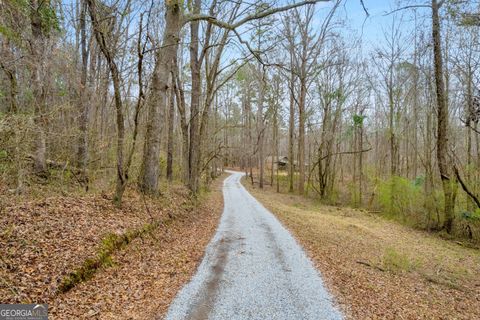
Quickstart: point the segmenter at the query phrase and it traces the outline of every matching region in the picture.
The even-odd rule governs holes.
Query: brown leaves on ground
[[[349,319],[480,319],[480,251],[462,246],[455,242],[444,240],[436,235],[412,229],[369,213],[354,209],[323,206],[296,195],[278,194],[268,188],[264,191],[252,188],[249,183],[245,183],[252,193],[288,227],[306,250],[322,274],[326,284]]]
[[[179,186],[170,187],[159,199],[145,199],[134,191],[127,192],[121,209],[115,207],[107,197],[100,195],[91,195],[79,197],[50,197],[43,200],[31,200],[8,204],[0,213],[0,300],[4,303],[35,303],[44,302],[49,304],[49,312],[54,319],[90,318],[97,319],[150,319],[163,314],[179,289],[192,275],[203,254],[205,247],[215,230],[223,205],[219,178],[208,196],[198,202],[198,206],[193,206],[186,190]],[[82,283],[65,294],[58,294],[57,288],[63,278],[89,258],[96,254],[104,237],[110,233],[121,233],[141,227],[153,219],[164,220],[169,213],[175,216],[173,222],[159,227],[150,235],[138,238],[113,256],[113,266],[99,270],[91,280]]]

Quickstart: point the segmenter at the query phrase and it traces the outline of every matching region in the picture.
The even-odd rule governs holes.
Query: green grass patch
[[[390,247],[386,248],[384,254],[382,258],[382,264],[384,269],[396,273],[409,272],[413,270],[418,266],[419,262],[417,261],[411,261],[408,256],[395,250],[394,248]]]

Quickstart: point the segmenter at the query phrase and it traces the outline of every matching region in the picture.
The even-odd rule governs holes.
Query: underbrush
[[[365,177],[361,200],[358,191],[358,184],[353,184],[346,176],[343,184],[338,182],[334,187],[329,189],[327,196],[322,199],[313,185],[307,182],[306,187],[305,197],[321,204],[339,206],[343,206],[366,209],[383,217],[413,228],[437,232],[441,232],[444,220],[443,211],[443,192],[441,188],[435,188],[427,193],[426,182],[422,175],[412,180],[397,176],[386,179],[382,179],[370,174]],[[454,240],[466,240],[476,247],[480,242],[480,209],[473,210],[466,195],[459,191],[457,198],[453,232],[445,237]],[[281,171],[278,177],[279,193],[296,195],[289,192],[289,177],[287,171]],[[274,175],[273,183],[271,187],[269,172],[266,172],[265,181],[265,189],[275,191],[277,190],[277,175]],[[294,190],[297,190],[297,175],[294,175]],[[258,186],[257,176],[254,172],[254,187]],[[244,179],[244,183],[251,184],[250,178]]]
[[[262,191],[245,182],[247,187],[263,205],[274,213],[304,247],[324,277],[325,281],[341,306],[346,306],[345,313],[347,319],[394,319],[402,318],[415,319],[478,319],[480,315],[479,302],[480,251],[468,242],[455,240],[445,240],[436,233],[427,232],[398,223],[394,215],[381,214],[363,209],[353,209],[348,207],[320,206],[316,201],[297,195],[285,195],[269,188]],[[396,198],[397,204],[405,205],[412,215],[416,214],[414,199],[408,201]],[[412,186],[402,181],[405,194],[415,195],[419,192],[416,186]]]
[[[422,176],[414,180],[409,180],[405,178],[396,176],[378,183],[378,201],[382,209],[382,215],[390,219],[395,220],[411,227],[427,230],[442,231],[442,227],[444,219],[443,214],[443,195],[442,190],[436,189],[427,194],[424,188],[424,180]],[[469,201],[464,194],[459,194],[457,197],[453,232],[448,236],[452,239],[467,239],[476,242],[480,242],[480,209],[472,210],[468,210],[467,202]]]

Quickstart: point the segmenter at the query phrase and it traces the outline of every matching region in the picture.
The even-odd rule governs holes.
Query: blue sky
[[[367,18],[359,0],[347,0],[344,6],[341,10],[340,14],[347,18],[347,24],[359,35],[361,34],[365,48],[366,48],[383,43],[383,30],[388,29],[391,25],[395,15],[385,15],[398,7],[398,1],[392,0],[364,0],[365,6],[369,12],[370,16]],[[404,16],[402,23],[402,29],[406,32],[414,27],[414,20],[407,18],[413,16],[413,9],[408,9],[397,13],[397,17]],[[418,16],[426,14],[425,8],[417,8]],[[422,1],[417,1],[416,4],[422,4]]]

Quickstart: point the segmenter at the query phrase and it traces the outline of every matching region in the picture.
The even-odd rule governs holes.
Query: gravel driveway
[[[323,285],[320,276],[301,248],[290,234],[269,211],[264,208],[240,183],[243,173],[229,172],[233,174],[225,180],[223,189],[225,208],[216,234],[207,248],[204,258],[192,280],[180,292],[170,307],[166,317],[167,320],[193,319],[198,320],[217,320],[254,319],[262,320],[285,319],[342,319],[342,315],[333,304],[332,298]]]

